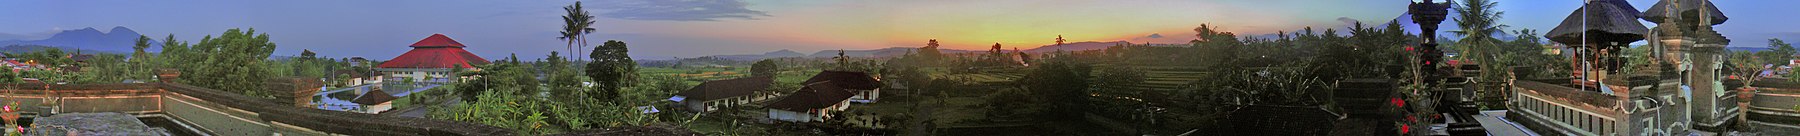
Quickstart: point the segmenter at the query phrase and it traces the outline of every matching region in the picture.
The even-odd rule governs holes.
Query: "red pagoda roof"
[[[465,47],[464,45],[442,34],[434,34],[413,44],[409,46],[412,47],[456,47],[460,48],[461,47]]]
[[[490,63],[488,61],[463,49],[465,46],[441,34],[435,34],[412,45],[413,49],[401,55],[387,61],[377,66],[379,68],[473,68],[473,65]]]

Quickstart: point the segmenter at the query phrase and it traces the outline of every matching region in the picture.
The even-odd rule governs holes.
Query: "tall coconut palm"
[[[1504,28],[1509,26],[1497,22],[1505,12],[1493,8],[1499,3],[1488,0],[1464,0],[1461,6],[1456,6],[1452,9],[1457,11],[1460,17],[1453,19],[1462,29],[1450,31],[1450,33],[1465,37],[1458,41],[1458,45],[1465,45],[1469,48],[1464,51],[1474,57],[1474,60],[1488,67],[1481,67],[1482,73],[1481,77],[1486,78],[1492,78],[1502,72],[1492,72],[1498,69],[1492,69],[1491,66],[1500,65],[1495,63],[1493,58],[1497,51],[1492,47],[1499,43],[1498,39],[1491,35],[1498,32],[1505,32]]]
[[[566,41],[566,49],[570,52],[574,52],[574,45],[579,37],[579,32],[569,31],[569,28],[573,28],[566,24],[573,24],[567,21],[563,31],[559,32],[560,36],[557,39]],[[574,57],[578,59],[580,57]],[[575,53],[578,54],[580,53]]]
[[[582,55],[581,50],[572,50],[577,47],[585,48],[587,44],[586,34],[591,34],[597,30],[591,26],[595,22],[591,14],[583,9],[579,0],[574,4],[563,8],[567,14],[561,18],[566,22],[563,29],[561,32],[562,36],[557,38],[560,39],[567,40],[569,44],[581,43],[578,45],[568,47],[571,52],[575,53],[571,55]],[[576,56],[572,56],[572,58],[580,59],[584,57]]]
[[[1498,42],[1491,34],[1505,31],[1503,29],[1509,25],[1499,24],[1498,21],[1504,13],[1493,8],[1499,3],[1486,0],[1465,0],[1462,6],[1457,6],[1453,9],[1459,12],[1460,17],[1453,19],[1462,29],[1450,31],[1450,33],[1465,37],[1459,41],[1462,45],[1470,45],[1476,49],[1483,49],[1478,46],[1485,45],[1492,45]]]

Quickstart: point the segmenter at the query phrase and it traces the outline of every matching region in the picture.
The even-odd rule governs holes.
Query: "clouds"
[[[740,19],[753,20],[771,16],[763,11],[752,10],[747,8],[748,4],[742,1],[734,0],[603,0],[592,5],[604,11],[598,15],[602,17],[635,20],[670,21],[718,21],[724,19]]]

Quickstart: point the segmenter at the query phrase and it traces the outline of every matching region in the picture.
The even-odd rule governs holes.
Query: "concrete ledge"
[[[235,108],[257,113],[259,119],[289,125],[335,134],[354,135],[477,135],[481,136],[504,135],[515,135],[513,131],[508,129],[478,124],[418,118],[396,117],[391,117],[368,114],[295,107],[276,103],[271,100],[250,97],[217,90],[173,83],[151,83],[163,88],[164,91],[178,93]]]

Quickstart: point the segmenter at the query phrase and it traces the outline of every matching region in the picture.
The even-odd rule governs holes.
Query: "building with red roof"
[[[442,34],[434,34],[409,46],[413,49],[401,55],[380,64],[376,66],[377,70],[391,77],[410,77],[416,80],[430,82],[444,82],[455,73],[450,73],[453,69],[460,68],[473,70],[475,65],[488,64],[488,61],[463,49],[466,46]]]

